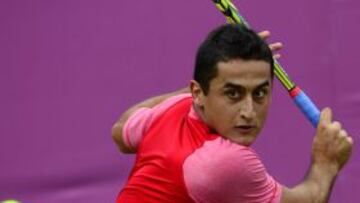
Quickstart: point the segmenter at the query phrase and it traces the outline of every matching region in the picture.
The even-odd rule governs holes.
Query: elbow
[[[118,123],[116,123],[112,126],[111,131],[111,133],[113,141],[114,141],[117,145],[120,140],[122,136],[122,130],[123,126]]]
[[[133,151],[126,146],[123,140],[122,132],[123,128],[123,124],[121,123],[115,123],[112,127],[111,132],[112,138],[113,140],[117,146],[120,152],[125,153],[133,153]]]
[[[111,134],[114,140],[116,140],[120,135],[121,137],[123,126],[122,124],[121,126],[121,124],[117,122],[117,123],[114,124],[111,129]]]

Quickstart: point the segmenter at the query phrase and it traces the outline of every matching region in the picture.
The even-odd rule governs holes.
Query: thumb
[[[331,124],[332,120],[332,110],[329,108],[328,107],[324,108],[321,112],[320,117],[320,121],[319,123],[324,126],[325,125],[327,125]]]

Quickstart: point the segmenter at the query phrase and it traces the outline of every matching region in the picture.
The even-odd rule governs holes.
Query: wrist
[[[336,165],[328,163],[323,163],[313,162],[311,165],[309,172],[304,182],[304,186],[305,184],[309,195],[313,201],[310,202],[327,202],[332,189],[333,184],[338,172]]]
[[[323,181],[324,179],[330,181],[328,182],[332,182],[336,177],[339,171],[339,167],[336,164],[332,163],[325,163],[313,162],[311,166],[309,176],[315,179],[316,180],[320,179]]]

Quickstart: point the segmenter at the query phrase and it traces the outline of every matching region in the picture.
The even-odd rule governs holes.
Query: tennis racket
[[[316,106],[300,87],[295,84],[289,77],[280,64],[275,58],[274,61],[274,74],[289,93],[292,98],[297,105],[306,117],[316,129],[319,122],[320,116],[320,111]],[[228,22],[232,24],[239,24],[250,28],[250,25],[246,21],[240,14],[237,9],[230,0],[212,0],[215,4],[218,9],[224,14]]]

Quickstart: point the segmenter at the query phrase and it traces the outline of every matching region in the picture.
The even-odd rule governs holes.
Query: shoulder
[[[189,101],[192,97],[190,93],[184,93],[182,94],[176,95],[168,98],[159,104],[154,107],[154,111],[161,111],[159,112],[165,111],[169,108],[173,106],[182,101]]]
[[[165,112],[169,109],[177,104],[182,101],[190,101],[192,97],[188,94],[184,93],[185,94],[181,94],[174,96],[168,98],[162,102],[151,108],[147,107],[140,107],[133,112],[132,113],[127,120],[125,124],[125,128],[132,126],[136,128],[140,128],[138,127],[144,125],[147,129],[153,122],[155,120]]]
[[[198,149],[185,160],[183,168],[186,176],[206,176],[213,177],[208,181],[214,181],[214,179],[224,179],[231,178],[234,176],[238,177],[243,176],[248,174],[245,173],[253,173],[254,169],[262,169],[263,165],[261,161],[255,151],[249,147],[239,145],[228,140],[219,137],[214,140],[205,142],[203,146]]]
[[[242,146],[225,139],[219,138],[212,141],[205,142],[203,146],[197,150],[187,158],[183,166],[185,184],[192,198],[201,202],[244,202],[256,200],[267,200],[271,199],[277,187],[277,183],[268,175],[263,164],[254,150],[246,146]]]
[[[121,130],[121,135],[124,145],[132,151],[136,151],[144,135],[157,119],[159,118],[167,111],[178,104],[179,102],[184,101],[191,102],[191,95],[185,93],[174,96],[168,98],[162,102],[151,108],[149,107],[137,107],[137,109],[131,112],[131,115],[127,117],[127,120],[120,126],[123,126]]]

